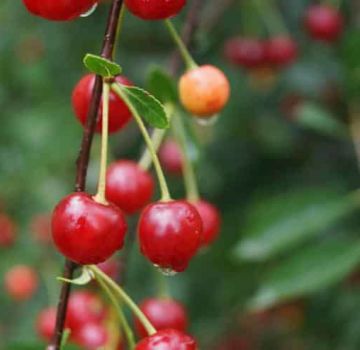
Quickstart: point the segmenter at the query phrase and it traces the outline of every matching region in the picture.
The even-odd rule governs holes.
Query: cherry
[[[266,51],[264,42],[262,40],[255,38],[245,38],[239,37],[237,38],[233,38],[227,41],[225,45],[225,55],[228,60],[232,63],[236,65],[242,66],[246,68],[252,69],[260,67],[264,65],[266,60]]]
[[[285,66],[290,64],[294,62],[297,57],[298,53],[297,45],[295,41],[291,38],[287,36],[278,36],[270,39],[266,42],[266,51],[267,61],[270,65],[279,66]]]
[[[52,220],[52,236],[57,247],[66,257],[75,262],[84,265],[101,263],[109,258],[118,250],[123,247],[127,226],[124,216],[120,209],[112,204],[105,205],[97,202],[89,195],[85,193],[73,193],[64,198],[56,207],[53,213]]]
[[[344,23],[343,18],[341,14],[337,9],[325,4],[314,5],[309,7],[305,15],[304,22],[305,27],[312,38],[328,42],[332,42],[336,41],[339,37],[343,30]]]
[[[138,230],[141,252],[155,265],[166,270],[171,270],[176,272],[180,272],[185,270],[190,260],[196,253],[202,241],[202,221],[196,209],[192,205],[185,201],[173,201],[169,202],[158,202],[148,205],[142,212],[139,222]]]
[[[28,266],[24,265],[16,265],[6,272],[4,279],[5,289],[11,298],[20,301],[27,300],[33,296],[38,287],[38,277],[34,269]]]
[[[172,328],[185,333],[188,324],[187,315],[186,311],[183,305],[175,300],[164,298],[153,298],[144,300],[139,306],[141,310],[147,317],[156,330],[160,330]],[[136,318],[135,323],[136,330],[141,338],[146,337],[148,334],[140,321]]]
[[[72,103],[75,114],[77,118],[83,126],[86,124],[88,111],[90,106],[90,102],[92,97],[92,92],[95,81],[95,75],[89,74],[83,77],[77,84],[74,89],[72,95]],[[116,94],[111,91],[110,93],[109,108],[109,132],[112,133],[119,131],[128,123],[131,118],[131,113],[126,105]],[[102,128],[102,103],[99,108],[99,117],[96,128],[96,132],[100,133]],[[130,86],[133,84],[125,77],[119,76],[115,78],[117,82],[123,85]]]
[[[51,241],[51,216],[48,214],[39,214],[35,216],[31,219],[30,225],[30,229],[33,236],[36,241],[47,244]]]
[[[107,331],[104,326],[98,323],[94,322],[90,322],[85,324],[78,330],[74,336],[74,342],[81,346],[86,350],[95,350],[102,349],[106,344],[108,340],[108,335]]]
[[[182,169],[183,163],[181,150],[177,142],[171,139],[167,139],[161,146],[159,150],[159,159],[165,171],[171,174],[178,175],[182,173]]]
[[[49,20],[61,21],[65,21],[70,20],[76,18],[89,11],[97,2],[96,0],[71,0],[73,1],[65,0],[23,0],[24,3],[28,10],[33,14]]]
[[[38,316],[36,322],[36,329],[38,334],[42,339],[46,341],[50,341],[53,335],[55,328],[57,311],[55,307],[50,307],[41,311]]]
[[[165,19],[169,18],[178,14],[185,5],[187,0],[125,0],[125,3],[130,12],[139,17],[145,20],[158,20]]]
[[[179,90],[181,102],[187,111],[199,117],[205,118],[210,117],[221,111],[226,104],[230,96],[230,86],[226,77],[222,71],[211,65],[205,65],[190,70],[181,77],[179,84]]]
[[[147,172],[139,167],[139,166],[136,162],[128,160],[121,160],[115,162],[110,165],[107,171],[106,182],[106,196],[108,200],[115,204],[125,212],[128,214],[132,214],[143,208],[151,199],[154,189],[154,181],[151,175]]]
[[[145,338],[136,345],[135,350],[197,350],[197,345],[195,340],[191,337],[183,333],[173,329],[168,329],[159,331],[153,335]]]
[[[16,234],[16,227],[14,223],[6,214],[1,214],[0,212],[0,247],[8,247],[12,245],[14,243]]]
[[[199,213],[203,223],[203,245],[207,246],[213,242],[218,236],[220,231],[221,219],[220,213],[216,207],[212,204],[203,200],[201,200],[194,203],[192,203],[195,207]]]

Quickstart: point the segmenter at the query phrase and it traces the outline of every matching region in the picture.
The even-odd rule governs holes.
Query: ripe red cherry
[[[35,216],[31,219],[30,225],[30,229],[34,239],[39,242],[47,244],[51,241],[51,216],[48,214],[39,214]]]
[[[172,201],[170,202],[158,202],[148,205],[142,212],[139,222],[138,230],[141,252],[155,265],[166,270],[180,272],[185,270],[191,258],[195,255],[198,250],[202,240],[202,220],[196,209],[192,205],[185,201]]]
[[[28,266],[22,265],[16,265],[6,272],[4,279],[4,283],[5,289],[11,298],[15,300],[21,301],[30,299],[33,295],[37,289],[38,285],[38,277],[34,269]]]
[[[139,306],[141,310],[147,317],[156,330],[170,329],[175,329],[181,332],[186,332],[188,322],[186,310],[182,304],[174,300],[165,298],[153,298],[144,300]],[[148,334],[140,321],[136,318],[135,323],[136,330],[141,338],[146,337]]]
[[[91,196],[85,193],[73,193],[64,198],[56,207],[53,213],[52,220],[52,236],[57,247],[66,257],[75,262],[84,265],[101,263],[109,258],[118,250],[123,247],[127,226],[124,216],[120,209],[112,204],[105,205],[100,203],[95,202]]]
[[[179,13],[186,3],[186,0],[125,0],[125,3],[130,12],[139,17],[145,20],[159,20],[168,18],[174,16]]]
[[[128,214],[132,214],[143,208],[151,199],[154,189],[154,181],[151,175],[147,172],[139,167],[139,166],[136,162],[128,160],[122,160],[114,162],[110,165],[107,171],[106,182],[106,196],[109,201],[117,205],[121,209]]]
[[[203,223],[203,245],[207,246],[213,242],[218,236],[220,231],[221,222],[221,218],[220,214],[218,210],[215,206],[210,203],[203,200],[201,200],[194,203],[192,203],[195,207],[199,213]]]
[[[195,340],[191,337],[183,333],[173,329],[168,329],[159,331],[153,335],[145,338],[136,345],[135,350],[197,350],[197,345]]]
[[[233,38],[227,41],[225,45],[225,55],[228,60],[232,63],[236,65],[242,66],[250,69],[257,68],[265,64],[266,58],[266,54],[265,45],[263,41],[259,39],[255,38],[245,38],[239,37],[237,38]]]
[[[288,65],[294,62],[297,57],[298,53],[297,45],[295,41],[291,38],[287,36],[278,36],[268,40],[266,44],[266,50],[267,60],[270,65],[279,66],[283,66]]]
[[[38,334],[42,339],[46,341],[50,341],[53,335],[55,327],[56,321],[56,314],[57,312],[55,307],[50,307],[41,311],[38,316],[36,322],[36,329]]]
[[[90,322],[83,325],[74,335],[74,342],[76,343],[86,350],[95,350],[102,349],[106,344],[108,340],[108,335],[107,331],[103,325],[98,323]]]
[[[162,145],[159,150],[159,159],[165,171],[171,174],[178,175],[182,173],[182,169],[183,163],[181,150],[179,146],[175,141],[171,139],[167,139]]]
[[[7,215],[3,214],[0,213],[0,247],[8,247],[12,245],[14,243],[16,234],[16,227],[14,223]]]
[[[89,74],[83,77],[77,84],[74,89],[72,95],[72,103],[75,114],[78,119],[83,126],[86,124],[88,111],[89,110],[93,87],[95,82],[95,75]],[[128,123],[131,118],[131,113],[126,104],[112,91],[110,92],[109,109],[109,132],[112,133],[119,131]],[[99,119],[96,128],[97,133],[102,131],[102,105],[99,106]],[[133,84],[125,77],[119,76],[115,78],[118,83],[128,86]]]
[[[328,42],[332,42],[336,41],[339,37],[343,30],[344,23],[343,18],[340,12],[336,9],[328,5],[323,4],[315,5],[309,7],[305,15],[304,21],[305,27],[312,38]]]
[[[24,4],[31,13],[49,20],[62,21],[70,20],[76,18],[89,11],[97,2],[96,0],[71,0],[73,1],[65,0],[23,0]]]

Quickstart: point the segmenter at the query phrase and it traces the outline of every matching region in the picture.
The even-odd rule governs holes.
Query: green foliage
[[[122,69],[118,64],[99,56],[91,54],[86,54],[86,55],[83,60],[83,62],[86,68],[91,72],[101,76],[107,78],[113,77],[120,74],[122,71]]]

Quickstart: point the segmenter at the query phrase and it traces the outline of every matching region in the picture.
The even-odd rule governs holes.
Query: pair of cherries
[[[64,21],[75,19],[85,13],[89,12],[95,6],[97,6],[98,0],[55,0],[23,0],[24,4],[31,13],[49,20]],[[128,9],[135,15],[145,20],[156,20],[165,19],[174,16],[179,13],[186,3],[186,0],[125,0],[125,3]]]

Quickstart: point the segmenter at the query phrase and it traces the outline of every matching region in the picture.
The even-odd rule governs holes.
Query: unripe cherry
[[[130,12],[139,17],[145,20],[157,20],[166,19],[171,17],[177,15],[186,4],[186,0],[125,0],[125,3]]]
[[[57,311],[55,307],[48,307],[50,308],[43,309],[39,314],[36,320],[36,330],[38,334],[42,339],[46,341],[50,341],[53,335],[55,328]]]
[[[145,338],[136,345],[135,350],[197,350],[197,345],[195,340],[191,337],[183,333],[173,329],[165,329],[167,330],[162,330],[146,338]]]
[[[24,265],[16,265],[6,272],[4,279],[4,283],[5,289],[9,296],[13,299],[18,301],[22,301],[30,299],[38,288],[38,277],[34,269],[28,266]]]
[[[127,226],[124,216],[120,209],[112,204],[104,204],[96,202],[91,196],[85,193],[80,192],[71,194],[64,198],[56,207],[53,213],[52,220],[52,234],[55,244],[61,253],[69,259],[75,262],[83,265],[96,264],[103,262],[112,256],[115,252],[123,247]]]
[[[0,213],[0,247],[7,247],[12,246],[14,242],[16,237],[16,227],[12,219],[5,214]]]
[[[152,263],[165,271],[172,272],[180,272],[185,270],[189,262],[199,249],[202,241],[202,221],[200,216],[195,207],[185,201],[171,201],[169,202],[158,202],[148,205],[143,211],[139,220],[138,231],[140,247],[142,254],[146,256]]]
[[[72,103],[75,114],[77,118],[83,126],[86,125],[87,117],[92,97],[92,93],[95,81],[95,75],[91,74],[87,74],[78,82],[73,91],[72,96]],[[131,118],[131,113],[126,104],[115,93],[111,91],[109,101],[109,133],[114,133],[125,127]],[[117,83],[128,86],[133,85],[125,76],[117,76],[115,79]],[[102,100],[99,109],[99,117],[96,128],[96,132],[100,133],[102,129]]]
[[[204,65],[190,70],[183,75],[179,82],[179,89],[180,99],[184,107],[187,111],[195,116],[202,118],[208,118],[220,112],[226,105],[230,96],[230,87],[229,82],[223,72],[214,66],[210,65]]]
[[[141,168],[136,162],[128,160],[121,160],[113,163],[108,167],[106,178],[106,198],[128,214],[132,214],[143,208],[148,203],[149,203],[153,194],[155,185],[152,176],[146,171]]]
[[[182,172],[183,162],[182,153],[180,148],[177,142],[171,139],[166,139],[161,146],[158,153],[161,164],[166,172],[170,174],[176,175],[180,175]]]
[[[298,51],[296,42],[290,37],[286,36],[277,36],[269,39],[266,43],[266,52],[267,60],[268,64],[280,67],[288,65],[294,62],[298,55]]]
[[[94,322],[90,322],[84,324],[74,335],[73,339],[75,343],[79,345],[85,350],[95,350],[104,349],[104,347],[107,343],[108,339],[108,333],[106,329],[102,324]]]
[[[96,5],[97,1],[95,0],[71,0],[73,1],[65,0],[23,0],[24,3],[28,10],[33,14],[49,20],[61,21],[65,21],[74,19],[89,11],[92,7]]]
[[[167,298],[151,298],[143,301],[139,306],[141,310],[146,316],[150,322],[156,330],[170,329],[175,329],[181,332],[185,332],[187,328],[188,323],[187,314],[185,309],[183,305],[179,302],[175,300]],[[136,319],[135,324],[136,330],[140,337],[146,337],[148,334],[146,330],[138,319]]]

